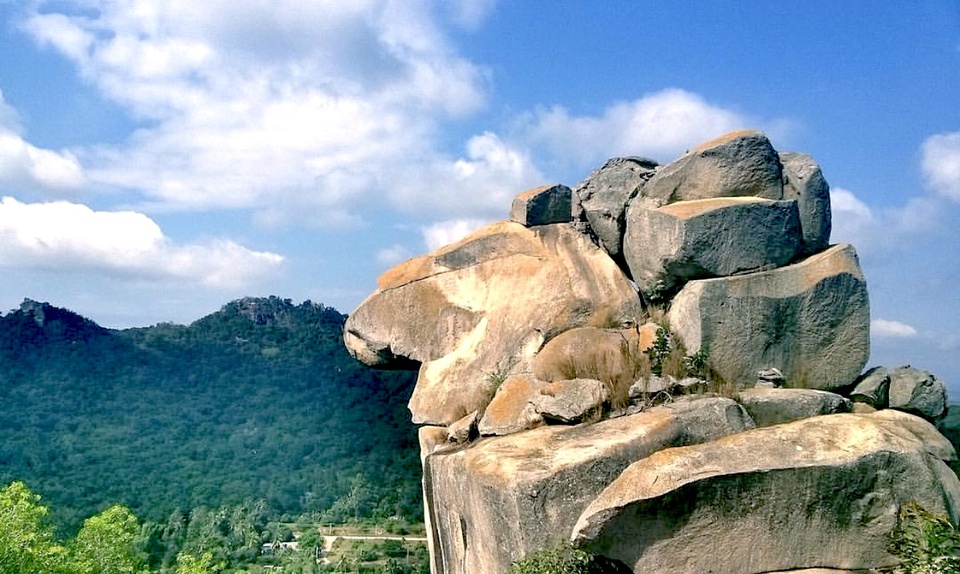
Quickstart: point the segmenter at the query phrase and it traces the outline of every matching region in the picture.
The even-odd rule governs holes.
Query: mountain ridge
[[[0,318],[0,457],[0,483],[23,479],[62,513],[54,519],[65,529],[76,528],[78,520],[114,503],[126,504],[142,517],[158,521],[179,510],[261,499],[279,516],[318,513],[364,516],[396,514],[417,519],[419,512],[419,464],[413,449],[417,436],[403,405],[413,385],[411,373],[379,372],[362,367],[350,358],[340,341],[344,315],[325,305],[270,296],[238,299],[187,325],[161,323],[148,327],[109,330],[72,311],[29,299]]]

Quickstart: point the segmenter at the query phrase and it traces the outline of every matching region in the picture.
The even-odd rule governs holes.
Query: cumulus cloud
[[[915,328],[907,324],[893,320],[878,318],[871,321],[870,331],[872,336],[882,338],[909,338],[914,337],[919,333]]]
[[[451,216],[460,219],[497,219],[505,217],[513,197],[526,189],[544,183],[545,176],[539,171],[526,148],[505,141],[493,132],[485,132],[469,139],[463,156],[458,158],[435,157],[428,161],[407,165],[391,191],[397,208],[403,211]]]
[[[960,131],[929,136],[922,145],[922,168],[928,184],[933,191],[952,200],[960,202]]]
[[[297,0],[211,0],[199,3],[143,0],[133,5],[99,0],[39,1],[23,26],[39,43],[53,47],[75,62],[83,77],[143,121],[143,127],[124,145],[87,149],[81,158],[96,183],[140,194],[143,204],[172,209],[250,208],[271,213],[261,218],[273,224],[310,210],[357,210],[382,197],[396,202],[406,195],[389,193],[402,177],[425,198],[440,193],[426,175],[456,169],[458,159],[436,152],[440,123],[478,111],[486,102],[486,71],[456,54],[438,24],[434,3],[381,0],[349,2],[301,2]],[[478,21],[490,2],[464,0],[457,6],[464,20]],[[497,165],[479,164],[477,179],[502,180]]]
[[[836,187],[831,190],[831,205],[832,227],[831,237],[834,242],[849,243],[856,245],[868,242],[871,238],[876,220],[872,209],[852,192],[843,188]]]
[[[599,116],[575,115],[560,105],[539,110],[527,119],[521,130],[527,138],[551,151],[556,157],[590,167],[596,162],[618,155],[647,155],[661,161],[670,161],[693,145],[733,130],[755,127],[752,120],[737,113],[709,103],[699,95],[680,89],[665,89],[631,101],[617,103],[607,108]]]
[[[83,186],[86,182],[82,168],[74,154],[66,150],[56,151],[39,148],[22,139],[18,113],[5,102],[2,91],[0,93],[0,188],[17,189],[28,189],[57,195],[75,190]]]
[[[440,222],[425,227],[421,230],[425,244],[428,250],[431,251],[460,240],[487,223],[485,220],[471,219],[460,219]]]
[[[60,270],[65,269],[145,280],[173,280],[217,288],[235,288],[261,279],[277,271],[284,259],[275,253],[252,251],[232,241],[217,240],[202,244],[177,245],[165,236],[157,223],[144,214],[130,211],[96,211],[84,205],[62,201],[43,203],[23,203],[11,197],[4,197],[0,202],[0,267]]]

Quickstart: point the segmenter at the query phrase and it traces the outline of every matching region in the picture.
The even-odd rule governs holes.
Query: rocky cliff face
[[[862,569],[894,564],[886,544],[901,504],[912,501],[960,520],[960,482],[944,462],[957,456],[932,423],[945,412],[945,386],[931,374],[908,367],[862,371],[869,353],[869,308],[866,283],[852,245],[829,245],[831,224],[829,188],[816,162],[807,155],[777,152],[761,132],[736,132],[700,145],[666,166],[643,158],[613,158],[576,187],[550,185],[523,192],[512,202],[510,220],[492,224],[459,242],[392,268],[345,324],[344,339],[352,355],[371,366],[420,369],[409,407],[421,430],[424,495],[434,573],[493,574],[537,550],[569,542],[619,562],[634,572],[712,572],[752,574],[809,568]]]

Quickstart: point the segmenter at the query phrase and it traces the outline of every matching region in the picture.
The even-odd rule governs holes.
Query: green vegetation
[[[385,533],[377,529],[377,540],[342,540],[334,544],[329,556],[325,553],[319,525],[310,523],[283,525],[276,523],[256,524],[258,510],[237,508],[199,513],[185,524],[167,524],[141,523],[127,508],[117,505],[87,519],[72,540],[60,541],[49,518],[49,509],[21,482],[14,482],[0,490],[0,573],[9,574],[210,574],[218,572],[237,574],[261,574],[268,570],[304,574],[320,574],[336,572],[363,574],[425,574],[429,572],[429,561],[425,545],[417,539],[381,539]],[[323,528],[329,534],[359,536],[370,535],[369,529],[356,526],[349,529]]]
[[[521,560],[514,562],[507,574],[607,574],[631,571],[621,565],[615,564],[604,558],[593,555],[583,550],[568,545],[540,550]]]
[[[913,502],[902,505],[899,513],[897,526],[892,536],[890,551],[901,560],[901,564],[891,571],[896,574],[954,574],[960,571],[960,534],[947,517],[934,514],[924,509],[918,504]]]
[[[59,533],[69,536],[80,528],[83,520],[119,503],[161,530],[153,539],[175,548],[178,533],[194,528],[227,528],[234,514],[261,528],[270,520],[290,522],[301,516],[316,522],[384,521],[393,516],[416,522],[422,519],[416,434],[405,405],[414,384],[414,373],[372,371],[349,357],[340,338],[345,317],[330,307],[273,298],[238,300],[188,326],[168,324],[120,331],[105,329],[68,311],[32,301],[0,318],[0,485],[22,480],[33,492],[42,492],[53,511],[50,518]],[[153,549],[150,565],[177,558]]]
[[[14,482],[0,490],[0,571],[13,574],[132,574],[144,571],[141,560],[137,555],[135,542],[140,530],[137,519],[125,507],[113,506],[101,513],[86,520],[74,539],[61,543],[55,537],[53,528],[47,521],[48,509],[40,503],[40,497],[32,492],[21,482]]]

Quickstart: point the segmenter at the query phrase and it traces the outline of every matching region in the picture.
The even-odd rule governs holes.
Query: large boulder
[[[587,425],[540,427],[526,432],[483,439],[465,448],[446,450],[442,448],[424,456],[424,486],[431,525],[432,554],[437,561],[437,572],[448,574],[502,574],[512,562],[543,548],[559,545],[567,540],[579,515],[596,495],[630,464],[670,445],[689,444],[693,439],[711,440],[743,430],[748,419],[729,399],[709,399],[674,408],[666,407]]]
[[[627,207],[632,199],[637,196],[645,183],[655,173],[657,162],[646,158],[632,157],[619,157],[610,159],[600,168],[592,173],[575,188],[573,198],[575,217],[585,220],[603,248],[616,260],[621,261],[621,247],[625,228],[624,219]]]
[[[753,197],[724,197],[709,199],[677,202],[652,210],[639,203],[632,204],[627,215],[623,252],[633,279],[648,299],[656,301],[677,291],[687,280],[726,276],[782,266],[794,259],[800,251],[802,240],[797,200],[776,201]]]
[[[688,353],[705,352],[711,366],[724,381],[743,387],[753,386],[759,371],[773,367],[783,372],[786,386],[831,390],[848,386],[859,376],[869,354],[869,307],[866,286],[854,249],[848,245],[838,245],[791,265],[773,270],[731,277],[690,281],[673,300],[667,316],[672,329],[684,343]]]
[[[947,405],[947,396],[945,384],[929,372],[908,366],[902,366],[889,370],[889,407],[921,416],[930,420],[936,420],[940,418],[946,413]]]
[[[669,164],[660,167],[643,188],[640,202],[655,207],[674,202],[721,197],[753,196],[776,200],[783,198],[783,181],[782,168],[777,152],[764,134],[754,131],[739,131],[730,133],[697,146]]]
[[[414,422],[447,425],[475,410],[482,411],[496,390],[495,381],[512,372],[529,372],[529,360],[547,339],[574,327],[588,325],[605,326],[635,324],[642,311],[640,300],[630,282],[606,253],[568,224],[543,225],[529,228],[515,222],[499,222],[486,227],[459,242],[406,262],[381,275],[377,289],[349,316],[344,329],[344,340],[351,354],[368,365],[383,367],[421,363],[418,381],[409,403]]]
[[[960,481],[942,461],[928,454],[920,440],[888,430],[887,423],[874,423],[868,415],[836,414],[743,432],[704,444],[663,450],[631,465],[584,510],[574,530],[573,542],[591,551],[621,561],[638,573],[700,573],[751,574],[817,566],[841,569],[878,568],[897,563],[887,550],[900,505],[913,500],[932,511],[946,514],[956,521],[960,516]]]
[[[832,226],[832,219],[829,186],[823,176],[819,165],[810,155],[792,152],[781,152],[779,156],[782,164],[784,181],[783,199],[794,199],[798,201],[803,240],[803,252],[807,254],[815,253],[828,247]]]

